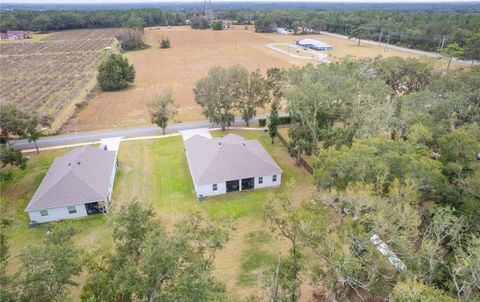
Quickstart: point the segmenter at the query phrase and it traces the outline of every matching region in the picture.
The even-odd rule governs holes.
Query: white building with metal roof
[[[296,44],[303,47],[312,49],[317,50],[324,51],[328,51],[333,50],[333,46],[322,41],[307,38],[307,39],[300,40],[296,40],[295,43]]]
[[[253,189],[279,186],[281,183],[281,169],[257,140],[246,140],[242,137],[234,134],[230,134],[222,138],[210,138],[199,135],[195,135],[185,140],[185,150],[197,197],[201,197],[222,194],[229,192]]]

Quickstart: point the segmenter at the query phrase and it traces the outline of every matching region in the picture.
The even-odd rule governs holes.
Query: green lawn
[[[124,203],[135,198],[152,206],[167,229],[171,229],[176,222],[192,212],[199,212],[210,218],[232,217],[235,222],[235,230],[230,241],[225,250],[221,251],[216,258],[216,276],[226,283],[230,296],[236,298],[250,294],[252,288],[257,287],[258,274],[272,266],[276,256],[276,247],[280,250],[286,248],[285,243],[277,240],[269,231],[263,221],[263,209],[270,195],[275,192],[283,189],[284,185],[276,189],[266,189],[231,193],[213,197],[207,197],[202,203],[196,200],[193,185],[184,152],[182,137],[171,138],[121,142],[118,158],[120,164],[115,181],[112,205]],[[33,155],[25,171],[14,170],[14,179],[1,185],[2,199],[10,204],[14,218],[14,222],[7,232],[12,257],[9,268],[15,271],[19,264],[15,258],[22,249],[42,239],[46,231],[48,225],[42,225],[34,229],[28,229],[28,218],[23,210],[55,157],[64,154],[67,150],[57,150]],[[295,182],[299,197],[303,196],[313,188],[310,175],[296,166],[280,143],[272,145],[267,134],[260,131],[215,131],[212,135],[220,136],[233,132],[243,136],[248,139],[259,139],[283,170],[282,183]],[[80,230],[77,240],[81,245],[91,250],[108,250],[111,246],[110,234],[103,216],[98,216],[66,222],[76,224]]]

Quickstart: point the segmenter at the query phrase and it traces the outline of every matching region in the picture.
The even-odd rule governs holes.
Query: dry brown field
[[[82,101],[95,85],[95,76],[97,68],[102,59],[102,49],[112,44],[116,29],[97,29],[93,30],[72,30],[44,35],[37,41],[26,40],[21,42],[0,44],[0,102],[10,102],[18,104],[23,109],[29,112],[37,112],[54,117],[53,130],[60,127],[69,117],[75,107],[75,103]]]
[[[203,119],[200,107],[195,103],[193,89],[195,81],[207,75],[209,69],[215,66],[227,67],[238,64],[250,70],[259,69],[264,72],[271,67],[288,67],[294,65],[301,65],[314,62],[309,60],[292,58],[267,48],[265,44],[279,42],[291,43],[297,37],[289,35],[269,34],[258,34],[253,31],[253,27],[246,31],[243,27],[221,31],[205,30],[194,30],[188,27],[160,28],[146,29],[146,42],[152,46],[148,49],[125,53],[130,62],[134,64],[136,72],[136,81],[127,90],[101,93],[91,100],[87,108],[83,111],[64,128],[65,132],[87,131],[98,129],[139,126],[150,124],[147,105],[158,92],[167,89],[171,89],[180,108],[177,120],[182,122]],[[383,47],[363,43],[358,48],[356,41],[343,39],[324,35],[306,35],[299,38],[313,37],[335,46],[330,59],[338,61],[349,55],[360,57],[391,56],[414,57],[419,55],[392,49],[385,53]],[[159,42],[164,35],[171,40],[172,49],[159,49]]]

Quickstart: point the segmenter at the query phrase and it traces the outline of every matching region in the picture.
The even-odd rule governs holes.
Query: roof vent
[[[221,142],[219,142],[218,144],[220,147],[221,143]]]
[[[71,162],[67,164],[69,165],[67,166],[71,166]]]
[[[246,146],[246,144],[244,143],[241,144],[244,146]]]
[[[77,162],[77,165],[80,165],[80,162]]]

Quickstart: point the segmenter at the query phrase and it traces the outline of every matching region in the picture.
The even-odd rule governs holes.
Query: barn
[[[333,46],[321,41],[313,39],[305,39],[301,40],[296,40],[295,43],[296,44],[302,47],[308,48],[321,51],[329,51],[333,50]]]
[[[82,217],[107,212],[112,193],[113,186],[117,164],[116,159],[117,150],[108,150],[107,145],[102,145],[100,149],[87,146],[79,147],[62,156],[55,159],[25,210],[28,214],[32,222],[40,223]]]
[[[242,137],[234,134],[230,134],[222,138],[210,138],[199,135],[195,135],[185,140],[185,149],[190,170],[194,184],[197,197],[200,198],[207,196],[222,194],[230,192],[278,186],[281,184],[281,169],[257,140],[246,140]]]

